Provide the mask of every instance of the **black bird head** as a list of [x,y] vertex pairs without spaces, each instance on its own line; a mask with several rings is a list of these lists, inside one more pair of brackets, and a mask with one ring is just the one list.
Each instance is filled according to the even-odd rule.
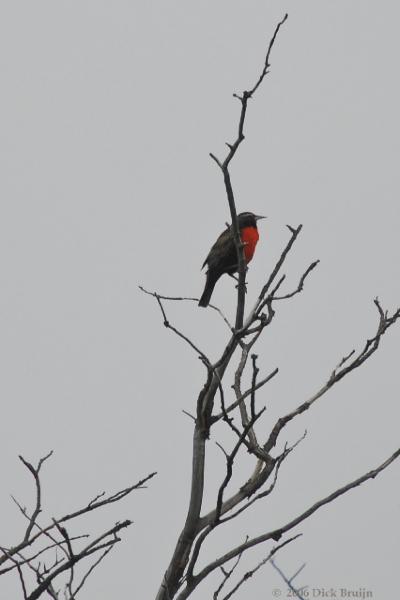
[[245,227],[256,227],[257,225],[257,221],[267,217],[256,215],[251,212],[243,212],[239,214],[238,215],[238,224],[240,229],[244,228]]

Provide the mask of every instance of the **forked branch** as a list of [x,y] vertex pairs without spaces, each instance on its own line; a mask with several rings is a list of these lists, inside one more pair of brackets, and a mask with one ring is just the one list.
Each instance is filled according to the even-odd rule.
[[[217,529],[251,508],[254,503],[274,492],[281,465],[304,437],[291,445],[285,440],[284,449],[276,457],[271,454],[283,429],[292,419],[308,410],[321,396],[353,370],[359,367],[378,349],[382,336],[400,317],[400,309],[389,316],[376,299],[375,303],[379,313],[379,324],[375,336],[367,341],[363,349],[357,354],[353,351],[341,360],[324,385],[314,396],[277,421],[272,430],[261,429],[261,417],[266,408],[257,406],[261,390],[265,392],[265,386],[278,372],[277,367],[267,376],[259,377],[259,365],[254,347],[264,330],[271,324],[281,300],[290,300],[303,291],[306,281],[320,261],[313,261],[303,272],[294,288],[283,291],[286,278],[282,268],[302,229],[302,224],[297,227],[287,226],[291,236],[261,289],[254,306],[245,316],[245,263],[242,244],[239,233],[235,200],[229,169],[231,162],[243,140],[248,103],[265,79],[270,67],[270,54],[281,26],[288,19],[286,14],[276,28],[269,44],[262,72],[253,87],[239,95],[235,94],[241,105],[236,139],[227,145],[229,150],[223,161],[211,154],[212,158],[222,172],[231,216],[231,224],[237,255],[239,278],[235,323],[233,328],[220,309],[216,308],[229,328],[231,335],[217,361],[213,364],[191,339],[168,321],[163,301],[198,300],[186,297],[164,296],[141,289],[155,298],[160,308],[165,325],[188,344],[198,355],[207,368],[207,377],[197,399],[194,421],[193,453],[190,498],[186,520],[155,600],[185,600],[209,574],[219,569],[223,578],[214,595],[214,600],[218,599],[238,569],[241,556],[250,549],[265,543],[280,540],[282,536],[310,517],[320,508],[380,473],[399,457],[400,449],[379,466],[318,501],[294,519],[257,537],[250,538],[204,566],[199,567],[203,543]],[[205,467],[206,445],[210,436],[222,425],[227,426],[234,437],[233,447],[228,451],[217,442],[225,457],[225,470],[217,487],[215,503],[206,513],[202,514],[205,485]],[[254,469],[250,476],[240,487],[229,494],[238,457],[246,452],[255,458]],[[299,534],[272,549],[269,554],[250,571],[244,574],[223,599],[228,600],[244,582],[268,562],[276,551],[296,538]],[[237,350],[240,350],[234,374],[234,398],[225,403],[224,376]],[[214,414],[214,402],[219,392],[221,408]],[[251,384],[243,385],[243,377],[250,371]],[[234,564],[228,569],[227,564],[233,560]]]
[[379,347],[382,337],[386,332],[397,320],[400,316],[400,307],[389,317],[388,312],[383,310],[377,298],[375,299],[374,303],[378,310],[379,316],[379,320],[376,334],[371,338],[367,340],[362,350],[357,355],[354,350],[340,360],[339,364],[332,372],[328,380],[311,398],[299,405],[296,409],[284,416],[279,418],[271,432],[269,438],[264,446],[264,450],[269,453],[276,443],[280,433],[285,426],[296,417],[308,410],[320,398],[330,389],[344,377],[362,365]]
[[[39,518],[43,513],[42,487],[40,477],[42,465],[53,454],[51,452],[39,460],[36,467],[20,455],[19,459],[34,477],[36,494],[35,508],[31,514],[19,501],[13,498],[19,510],[28,523],[22,541],[10,548],[0,547],[2,554],[0,558],[0,576],[13,571],[17,572],[21,584],[24,600],[36,600],[45,592],[56,600],[60,600],[59,592],[52,585],[62,572],[68,574],[62,596],[67,600],[74,600],[76,596],[94,570],[120,540],[118,533],[132,523],[128,520],[114,524],[111,528],[99,533],[97,537],[91,540],[88,534],[70,536],[64,524],[73,521],[78,517],[119,501],[135,490],[143,489],[145,485],[156,473],[151,474],[129,487],[109,495],[103,492],[95,497],[86,505],[72,513],[55,519],[51,519],[49,524],[41,525]],[[94,556],[96,561],[90,562],[79,583],[75,584],[75,565]],[[32,590],[28,591],[26,571],[34,572],[36,584]],[[82,545],[83,540],[87,540],[86,545]]]
[[241,109],[239,119],[237,136],[233,143],[227,143],[229,151],[225,158],[222,162],[212,153],[209,154],[222,171],[228,203],[230,211],[232,226],[232,232],[237,254],[238,266],[238,297],[235,324],[235,330],[237,331],[241,329],[243,325],[244,312],[245,306],[245,286],[246,264],[239,229],[236,207],[229,169],[230,164],[244,138],[244,128],[248,104],[248,100],[253,96],[260,86],[268,72],[270,65],[270,57],[272,49],[279,31],[282,26],[288,18],[288,13],[283,18],[278,24],[269,43],[263,68],[259,77],[253,87],[249,90],[242,91],[242,94],[233,94],[241,102]]

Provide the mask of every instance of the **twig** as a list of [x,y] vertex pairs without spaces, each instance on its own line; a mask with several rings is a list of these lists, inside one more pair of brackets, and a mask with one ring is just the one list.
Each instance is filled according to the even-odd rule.
[[71,600],[73,600],[82,588],[86,582],[88,578],[94,570],[113,548],[114,546],[112,545],[110,546],[109,546],[91,566],[83,577],[81,581],[77,587],[75,589],[72,595]]
[[[225,413],[228,414],[234,410],[239,404],[241,402],[251,394],[253,390],[253,387],[251,387],[243,393],[241,395],[239,398],[225,409]],[[261,380],[255,385],[254,390],[255,391],[259,390],[262,387],[267,383],[279,372],[278,367],[267,376]],[[212,417],[212,421],[213,423],[223,418],[224,414],[222,412]]]
[[281,27],[285,22],[288,18],[288,14],[286,13],[282,20],[278,24],[270,41],[269,44],[265,60],[264,67],[260,76],[258,80],[250,92],[248,92],[250,98],[254,94],[262,82],[265,76],[267,75],[269,67],[271,66],[269,62],[271,52],[277,36],[279,31]]
[[[208,565],[200,572],[189,581],[187,583],[187,587],[178,596],[177,600],[186,600],[194,588],[210,573],[218,568],[221,568],[225,563],[243,553],[247,548],[248,540],[241,545],[243,551],[237,553],[233,556],[230,556],[231,553],[229,552],[221,558],[214,561]],[[274,547],[269,554],[267,560],[282,548],[296,539],[301,536],[301,533],[291,538]],[[226,597],[224,599],[231,597],[234,592],[251,576],[246,574],[230,594]],[[254,572],[258,569],[256,568]]]
[[241,579],[231,591],[225,596],[223,600],[229,600],[243,584],[247,581],[263,566],[270,561],[272,562],[272,556],[279,550],[283,547],[296,539],[302,535],[298,533],[298,535],[288,539],[282,544],[276,547],[270,552],[268,556],[259,563],[251,570],[245,573]]
[[[37,558],[49,550],[62,547],[62,544],[65,544],[67,542],[60,540],[48,545],[27,558],[23,556],[21,552],[17,554],[22,557],[22,560],[19,560],[18,563],[21,566],[32,562]],[[17,562],[16,560],[14,564],[6,568],[0,570],[0,576],[17,568]],[[88,538],[90,536],[87,534],[81,535],[74,536],[70,538],[72,541],[80,539]],[[0,548],[3,552],[7,551],[2,547]]]
[[[59,525],[74,519],[82,515],[97,509],[103,506],[117,502],[122,499],[133,491],[139,489],[143,489],[145,483],[157,474],[156,473],[152,473],[135,484],[117,492],[101,500],[95,501],[91,501],[88,505],[83,508],[59,518],[55,520]],[[0,565],[3,564],[13,556],[25,548],[30,546],[39,538],[43,535],[47,535],[55,526],[54,521],[50,524],[42,529],[36,522],[35,524],[40,530],[36,533],[31,535],[28,540],[24,540],[15,546],[11,548],[0,557]],[[24,515],[28,518],[25,511],[18,502],[14,499],[17,504]]]
[[41,487],[39,475],[40,470],[43,464],[46,460],[52,456],[53,452],[54,451],[50,451],[47,455],[40,459],[36,468],[32,464],[27,461],[21,456],[18,457],[22,462],[32,474],[35,480],[36,490],[36,505],[34,510],[30,518],[28,526],[25,533],[24,540],[22,541],[26,542],[29,538],[38,516],[41,510]]
[[244,139],[244,127],[248,104],[248,100],[252,98],[264,79],[270,66],[269,62],[271,51],[280,28],[287,19],[289,15],[285,14],[284,18],[279,22],[270,41],[267,51],[264,66],[260,76],[253,87],[249,90],[243,91],[242,95],[234,94],[241,104],[241,109],[239,119],[237,136],[235,140],[232,144],[227,144],[229,151],[224,160],[220,161],[214,154],[210,153],[211,158],[214,160],[221,170],[223,175],[226,193],[230,211],[232,226],[232,233],[237,255],[239,280],[238,287],[238,295],[235,324],[235,331],[242,329],[245,304],[245,285],[246,265],[238,223],[236,207],[233,190],[230,177],[229,168],[230,163],[235,155],[237,150]]
[[[174,296],[170,296],[159,294],[157,294],[161,300],[174,301],[188,301],[198,303],[199,298],[194,297]],[[218,313],[226,324],[231,332],[235,332],[233,327],[221,309],[215,305],[209,303],[208,307],[212,309]],[[139,285],[138,288],[144,293],[148,295],[154,296],[155,293],[147,291],[143,286]]]
[[[213,595],[213,600],[217,600],[220,593],[238,566],[242,557],[242,554],[239,554],[234,563],[232,567],[228,570],[226,570],[222,567],[220,567],[220,569],[224,577],[221,583],[216,590]],[[248,538],[246,535],[246,542]]]
[[252,379],[251,391],[250,400],[250,410],[252,420],[255,414],[255,400],[256,382],[257,376],[259,372],[259,369],[256,364],[257,358],[258,358],[256,354],[252,354],[251,356],[252,362],[252,366],[253,370]]
[[265,410],[264,407],[259,413],[255,414],[249,422],[244,428],[236,444],[231,453],[227,456],[226,465],[226,475],[220,487],[218,492],[216,508],[215,515],[215,524],[220,520],[224,492],[232,476],[233,472],[233,463],[235,458],[249,431]]
[[400,316],[400,309],[397,309],[392,316],[388,316],[381,307],[378,300],[376,298],[374,302],[377,307],[379,312],[379,321],[377,331],[373,338],[368,339],[363,349],[349,363],[349,359],[355,355],[354,350],[342,359],[332,373],[326,384],[323,385],[318,392],[308,400],[299,405],[297,408],[283,417],[279,418],[272,430],[267,442],[264,446],[264,449],[268,454],[275,445],[279,434],[282,430],[292,419],[306,411],[333,386],[349,373],[362,365],[378,348],[382,337],[389,327],[393,325]]
[[2,547],[1,548],[2,552],[9,557],[9,558],[14,564],[15,568],[17,568],[20,582],[23,592],[24,600],[27,600],[27,591],[25,582],[22,571],[21,566],[17,560],[11,555],[9,554],[8,550]]
[[202,351],[191,341],[189,337],[184,334],[175,327],[170,323],[167,317],[166,312],[162,303],[162,297],[156,292],[150,292],[139,286],[142,291],[147,294],[152,296],[156,299],[161,311],[163,318],[163,323],[166,328],[171,329],[175,334],[186,342],[203,360],[207,365],[212,365],[208,358],[203,351]]
[[259,295],[256,307],[255,313],[258,314],[262,310],[263,306],[263,300],[276,277],[280,270],[285,260],[293,245],[301,231],[303,225],[300,225],[296,228],[288,227],[291,232],[291,236],[286,246],[276,264],[271,274],[266,283],[263,287]]
[[271,539],[278,541],[284,533],[292,529],[300,523],[308,518],[324,505],[328,504],[340,496],[357,487],[366,481],[374,478],[385,469],[400,456],[400,448],[379,466],[333,492],[324,498],[318,501],[297,517],[282,527],[252,539],[232,550],[218,560],[215,568],[234,557],[241,552]]
[[285,582],[286,584],[297,598],[300,600],[305,600],[305,599],[301,594],[301,589],[305,589],[303,588],[297,589],[293,586],[292,582],[293,580],[299,573],[304,567],[306,565],[303,565],[291,579],[288,579],[281,569],[277,566],[275,562],[271,559],[270,562],[271,564]]
[[[131,525],[131,521],[127,520],[121,523],[118,523],[112,528],[99,536],[94,541],[90,543],[81,551],[68,560],[59,565],[55,570],[50,573],[43,579],[32,593],[28,596],[27,600],[37,600],[40,596],[48,587],[51,582],[60,574],[70,569],[72,565],[89,556],[105,548],[112,546],[120,540],[115,534],[119,532],[122,529]],[[110,540],[106,539],[111,536],[115,536]]]
[[273,293],[273,299],[274,301],[287,299],[291,298],[296,295],[302,291],[303,291],[304,285],[305,280],[312,270],[318,265],[320,261],[318,260],[317,260],[312,263],[311,264],[303,274],[300,280],[297,288],[293,291],[282,296],[277,296]]

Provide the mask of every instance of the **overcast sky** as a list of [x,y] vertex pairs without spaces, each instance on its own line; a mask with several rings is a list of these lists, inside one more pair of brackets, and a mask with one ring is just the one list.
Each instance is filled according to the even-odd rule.
[[[248,299],[250,304],[288,239],[286,224],[305,226],[284,271],[292,285],[312,260],[321,259],[302,294],[283,306],[256,349],[263,374],[279,366],[280,374],[258,399],[268,406],[265,427],[312,395],[327,378],[339,359],[374,333],[377,322],[374,296],[390,311],[400,305],[399,251],[399,3],[392,1],[339,0],[267,1],[201,1],[2,0],[0,10],[1,113],[0,324],[2,485],[0,494],[1,544],[10,546],[18,540],[24,525],[9,497],[12,492],[27,507],[34,502],[32,483],[18,460],[18,453],[34,461],[51,449],[55,451],[43,474],[45,520],[81,506],[102,490],[117,490],[157,469],[158,475],[145,490],[114,506],[80,528],[111,526],[117,519],[132,518],[135,523],[83,592],[82,598],[102,600],[154,597],[186,513],[189,485],[192,423],[181,411],[193,411],[205,373],[196,355],[163,327],[156,304],[138,291],[138,284],[165,294],[200,296],[205,278],[199,267],[229,216],[221,175],[207,153],[222,155],[236,132],[239,104],[231,95],[252,85],[259,73],[272,32],[286,11],[290,14],[273,49],[271,73],[249,107],[245,141],[231,168],[238,209],[269,215],[260,225],[260,242],[248,276]],[[380,463],[399,446],[399,358],[400,328],[388,332],[377,355],[333,390],[285,432],[291,442],[308,429],[308,436],[283,467],[276,494],[206,547],[209,560],[249,535],[255,535],[285,523],[319,498]],[[304,536],[280,554],[276,561],[289,573],[308,562],[299,582],[314,588],[371,589],[374,600],[395,598],[398,572],[400,464],[394,464],[383,474],[318,513],[296,530]],[[218,316],[191,303],[168,307],[170,317],[213,359],[219,356],[228,334]],[[275,587],[287,591],[268,565],[236,596],[238,600],[271,598]],[[229,316],[234,313],[235,283],[227,277],[217,284],[214,300]],[[17,577],[0,578],[0,600],[22,598]],[[210,486],[223,474],[223,458],[210,443]],[[251,567],[269,551],[267,545],[244,560],[243,568]],[[204,585],[193,598],[211,597],[212,586]],[[246,463],[237,481],[244,481],[252,466]],[[210,492],[207,509],[216,497]]]

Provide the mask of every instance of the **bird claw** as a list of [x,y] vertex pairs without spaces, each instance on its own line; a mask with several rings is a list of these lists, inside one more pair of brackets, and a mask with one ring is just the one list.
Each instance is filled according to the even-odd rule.
[[[247,293],[247,282],[244,282],[244,285],[245,293]],[[237,290],[239,287],[239,281],[238,283],[235,287]],[[236,277],[235,278],[236,280]]]
[[[237,283],[237,285],[235,287],[237,290],[239,286],[239,278],[233,274],[229,273],[227,274],[234,279]],[[245,280],[244,285],[245,289],[245,293],[247,293],[247,283]]]

